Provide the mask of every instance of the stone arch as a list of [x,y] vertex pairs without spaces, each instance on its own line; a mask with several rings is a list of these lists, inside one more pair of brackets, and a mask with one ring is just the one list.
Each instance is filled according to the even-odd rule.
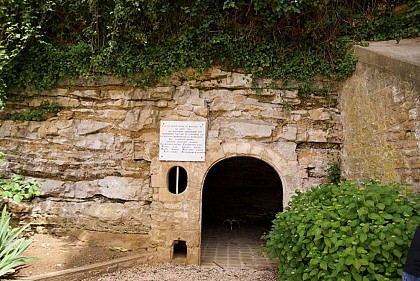
[[[246,249],[257,256],[261,243],[260,238],[263,233],[269,230],[272,220],[277,212],[282,211],[289,201],[295,189],[299,187],[300,181],[297,166],[296,145],[289,146],[282,144],[265,144],[254,142],[228,142],[213,147],[209,146],[205,166],[205,171],[202,175],[200,206],[200,245],[199,250],[200,264],[209,266],[212,262],[219,262],[227,266],[232,266],[238,258],[244,262],[256,265],[265,264],[269,262],[262,257],[251,261],[247,260],[242,253],[241,246],[230,248],[223,245],[246,245]],[[261,172],[274,180],[274,184],[269,183],[257,174],[254,174],[262,181],[254,181],[250,177],[251,185],[245,180],[241,182],[240,176],[248,177],[234,166],[245,164],[242,160],[254,163],[246,167],[258,170],[261,164]],[[225,255],[231,255],[236,258],[224,260]],[[226,175],[234,174],[231,181]],[[228,160],[243,159],[235,163]],[[209,182],[205,182],[209,178],[215,178]],[[232,173],[224,173],[228,170]],[[218,174],[221,178],[217,179]]]
[[[151,244],[156,245],[153,256],[156,261],[167,262],[171,260],[171,252],[173,248],[173,241],[183,240],[189,248],[186,260],[187,264],[199,264],[201,255],[202,223],[202,200],[204,183],[208,173],[213,166],[224,159],[237,156],[242,156],[260,159],[272,167],[278,175],[282,183],[283,206],[287,205],[296,188],[301,188],[301,174],[298,170],[296,150],[296,144],[288,142],[266,143],[245,140],[221,143],[210,139],[206,147],[206,159],[202,162],[184,162],[151,160],[151,185],[158,200],[151,205],[151,230],[149,234]],[[186,191],[177,195],[168,192],[166,174],[175,165],[181,165],[188,172],[188,183]]]
[[274,218],[275,214],[283,210],[283,189],[281,179],[275,169],[266,162],[259,158],[247,156],[234,156],[225,158],[213,165],[207,174],[203,188],[202,202],[201,206],[202,214],[201,219],[202,223],[202,227],[209,226],[219,226],[226,218],[231,225],[231,220],[237,220],[237,226],[245,222],[247,227],[254,226],[262,227],[264,224],[267,228],[271,227],[271,222]]
[[204,182],[207,175],[211,168],[219,162],[227,158],[242,156],[257,158],[265,162],[275,170],[279,176],[282,183],[283,193],[283,206],[286,206],[290,200],[296,189],[301,187],[301,177],[299,176],[297,158],[295,150],[290,151],[290,147],[284,146],[279,146],[267,145],[255,142],[226,142],[217,147],[213,147],[208,150],[213,152],[207,154],[205,165],[206,166],[201,183],[201,195],[202,197]]

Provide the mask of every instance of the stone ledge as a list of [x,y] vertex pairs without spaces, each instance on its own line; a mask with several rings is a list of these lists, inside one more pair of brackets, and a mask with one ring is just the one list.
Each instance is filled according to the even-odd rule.
[[128,268],[140,264],[146,263],[148,255],[144,254],[139,254],[131,256],[120,258],[105,262],[93,264],[87,266],[69,269],[35,276],[33,277],[27,277],[15,280],[28,281],[52,281],[56,280],[65,281],[75,281],[80,280],[91,277],[97,276],[105,273],[109,273]]
[[420,85],[420,38],[415,38],[411,39],[403,39],[397,44],[395,40],[376,42],[370,42],[368,47],[355,46],[355,54],[359,62],[374,66],[391,73],[398,75],[407,80],[412,81],[416,85]]

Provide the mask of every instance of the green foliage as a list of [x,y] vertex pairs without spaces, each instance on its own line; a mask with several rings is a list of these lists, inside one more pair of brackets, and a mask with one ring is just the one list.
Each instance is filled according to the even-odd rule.
[[265,251],[272,257],[279,258],[279,279],[288,281],[299,280],[400,280],[403,266],[412,238],[417,227],[420,223],[420,200],[419,195],[407,194],[407,187],[394,184],[386,185],[381,185],[374,181],[369,181],[361,184],[350,182],[343,182],[338,185],[331,184],[319,186],[305,193],[297,192],[283,213],[278,213],[271,231],[263,237],[266,241]]
[[365,13],[355,15],[353,22],[355,30],[355,39],[359,41],[368,40],[380,41],[378,40],[396,39],[398,43],[401,38],[420,35],[420,25],[418,24],[420,19],[420,0],[409,0],[407,1],[383,1],[377,5],[372,4],[368,5]]
[[335,162],[327,169],[329,183],[336,184],[337,186],[341,180],[341,171],[340,166],[339,164]]
[[15,201],[20,202],[23,200],[29,200],[35,197],[40,195],[40,191],[38,189],[40,185],[39,183],[33,180],[24,180],[21,176],[17,175],[13,175],[10,179],[0,179],[0,196],[10,198]]
[[[53,87],[58,78],[69,76],[111,74],[136,77],[142,73],[139,85],[147,85],[165,77],[176,71],[192,66],[199,72],[213,64],[232,70],[243,70],[256,76],[286,81],[285,87],[308,89],[315,77],[325,77],[333,79],[345,79],[355,70],[355,60],[349,48],[356,41],[398,38],[419,35],[420,5],[418,0],[399,1],[395,0],[368,1],[362,0],[301,0],[295,1],[273,0],[228,0],[224,1],[202,0],[189,1],[135,0],[87,0],[81,1],[59,0],[4,0],[0,8],[0,20],[4,23],[0,35],[0,92],[5,93],[15,86],[38,90]],[[398,4],[407,4],[407,11],[395,13]]]
[[19,228],[14,228],[10,226],[11,215],[6,211],[6,207],[4,207],[0,218],[0,276],[4,276],[6,274],[15,273],[15,268],[29,261],[37,259],[30,257],[23,257],[22,255],[25,250],[29,247],[32,242],[32,239],[20,238],[20,237],[29,225],[24,226]]
[[[15,65],[15,59],[19,57],[24,49],[32,42],[36,40],[41,31],[41,27],[45,19],[46,11],[49,6],[49,1],[42,1],[42,4],[38,8],[36,5],[36,1],[30,0],[3,0],[0,5],[0,20],[1,24],[0,37],[0,101],[8,89],[8,79],[5,75],[1,75],[3,72],[8,73]],[[0,104],[1,109],[3,106],[2,101]]]
[[27,109],[23,111],[17,113],[11,114],[11,115],[7,117],[12,120],[33,121],[40,121],[45,120],[46,116],[50,115],[51,114],[56,115],[62,108],[60,104],[56,103],[55,102],[51,103],[47,101],[43,101],[40,106],[33,108]]

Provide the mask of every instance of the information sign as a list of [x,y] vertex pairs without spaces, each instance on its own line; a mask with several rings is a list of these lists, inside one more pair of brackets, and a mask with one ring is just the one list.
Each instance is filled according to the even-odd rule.
[[205,161],[205,151],[206,129],[206,121],[161,121],[160,126],[159,160],[168,161]]

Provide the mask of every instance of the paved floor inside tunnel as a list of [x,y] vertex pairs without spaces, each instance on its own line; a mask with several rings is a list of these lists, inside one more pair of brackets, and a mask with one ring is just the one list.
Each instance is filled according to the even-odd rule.
[[236,223],[232,223],[232,230],[230,224],[227,223],[222,226],[212,227],[203,227],[201,253],[201,266],[219,266],[225,268],[233,267],[246,268],[275,268],[277,265],[277,261],[269,259],[267,255],[261,253],[261,246],[263,242],[260,238],[265,230],[259,227],[249,227],[241,225],[240,226]]

